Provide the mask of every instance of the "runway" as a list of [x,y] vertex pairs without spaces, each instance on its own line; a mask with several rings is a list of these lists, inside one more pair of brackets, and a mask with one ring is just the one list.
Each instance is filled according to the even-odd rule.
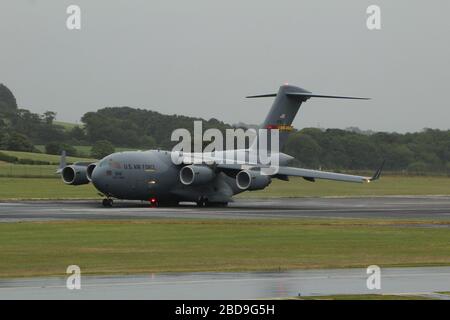
[[[391,268],[381,269],[381,288],[372,290],[367,289],[367,274],[365,269],[302,270],[279,273],[275,272],[237,273],[193,273],[171,274],[151,274],[135,276],[81,276],[81,290],[69,290],[66,286],[67,278],[40,278],[9,280],[0,280],[0,300],[11,299],[206,299],[210,300],[221,299],[249,299],[282,298],[298,296],[345,294],[406,294],[421,295],[435,292],[450,291],[450,267],[429,267],[425,268]],[[450,297],[436,294],[440,299]]]
[[450,196],[424,196],[420,197],[382,197],[360,198],[296,198],[261,200],[237,200],[225,208],[199,208],[195,206],[186,204],[179,207],[159,208],[152,208],[146,203],[126,201],[115,201],[113,208],[104,208],[97,200],[83,201],[36,201],[14,202],[0,202],[0,222],[33,221],[62,220],[80,220],[103,219],[107,220],[126,219],[159,219],[163,218],[178,219],[233,219],[318,218],[381,218],[404,219],[429,219],[450,220]]
[[[115,276],[81,276],[81,290],[67,290],[65,278],[0,279],[0,299],[249,299],[290,297],[299,295],[363,294],[368,293],[396,293],[426,294],[443,291],[450,291],[450,267],[425,267],[421,268],[382,268],[382,290],[368,290],[366,284],[368,275],[364,269],[301,270],[285,272],[200,273],[154,274]],[[116,201],[113,208],[103,208],[99,201],[46,201],[0,202],[0,222],[9,223],[21,221],[86,220],[101,219],[108,220],[123,219],[250,219],[369,218],[450,220],[450,197],[442,196],[431,197],[383,197],[361,198],[311,198],[256,200],[238,200],[226,208],[198,208],[192,205],[169,208],[151,208],[145,203],[125,201]],[[438,227],[448,227],[448,223]],[[441,298],[446,295],[435,295]]]

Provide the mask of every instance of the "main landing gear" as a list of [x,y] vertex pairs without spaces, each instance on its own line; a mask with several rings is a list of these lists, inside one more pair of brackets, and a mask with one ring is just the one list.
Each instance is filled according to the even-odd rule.
[[207,197],[202,196],[198,198],[197,202],[196,202],[198,207],[226,207],[228,206],[228,202],[210,202]]
[[104,200],[103,198],[102,205],[105,207],[112,207],[113,205],[113,199],[109,198],[105,198]]
[[198,207],[204,207],[208,206],[208,198],[203,196],[200,196],[197,201],[197,203],[196,201]]

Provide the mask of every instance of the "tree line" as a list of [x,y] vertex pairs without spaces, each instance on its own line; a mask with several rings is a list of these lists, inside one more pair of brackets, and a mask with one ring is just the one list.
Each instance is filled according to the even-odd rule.
[[[7,87],[0,83],[0,149],[38,152],[34,145],[44,144],[48,153],[57,154],[63,149],[70,155],[77,155],[76,145],[94,145],[92,156],[98,158],[107,153],[114,151],[114,147],[126,147],[144,150],[153,148],[170,149],[176,143],[170,140],[172,131],[179,128],[185,128],[193,132],[193,122],[200,120],[203,124],[203,129],[216,128],[223,132],[232,126],[213,118],[206,120],[199,118],[176,115],[167,115],[153,111],[128,107],[109,107],[86,113],[81,118],[83,125],[68,129],[54,122],[56,113],[48,111],[41,115],[33,113],[26,109],[18,108],[15,97]],[[294,164],[304,167],[328,170],[371,170],[379,166],[382,161],[386,159],[386,170],[405,171],[410,173],[435,172],[450,174],[450,130],[425,129],[420,132],[402,134],[382,132],[364,132],[352,130],[306,128],[292,133],[282,151],[296,157]]]
[[346,130],[332,129],[323,130],[314,128],[306,128],[291,135],[283,149],[297,159],[297,164],[305,167],[340,170],[371,170],[378,167],[386,159],[385,169],[393,171],[405,171],[411,173],[436,172],[450,174],[450,130],[445,131],[430,129],[426,129],[420,132],[403,134],[395,133],[378,132],[370,134],[355,132]]

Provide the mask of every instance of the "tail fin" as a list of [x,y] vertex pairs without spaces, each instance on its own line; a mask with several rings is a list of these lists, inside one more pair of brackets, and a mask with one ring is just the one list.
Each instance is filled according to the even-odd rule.
[[[269,112],[260,128],[269,130],[274,129],[278,129],[280,138],[279,144],[280,150],[287,140],[289,133],[293,130],[292,123],[302,103],[311,98],[322,98],[347,99],[370,100],[367,98],[321,95],[314,94],[304,89],[290,85],[282,85],[279,89],[278,93],[249,96],[246,98],[276,97]],[[256,148],[253,144],[251,148]]]
[[64,149],[61,154],[59,166],[56,172],[57,174],[61,173],[63,168],[66,167],[67,163],[66,165],[66,152]]

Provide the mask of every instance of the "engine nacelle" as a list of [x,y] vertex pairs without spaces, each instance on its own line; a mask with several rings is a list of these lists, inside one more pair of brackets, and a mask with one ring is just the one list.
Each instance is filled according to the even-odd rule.
[[89,182],[88,178],[87,177],[87,167],[83,166],[71,165],[63,168],[61,174],[63,182],[70,185],[77,185],[88,184]]
[[185,185],[199,185],[207,183],[214,179],[215,175],[214,171],[207,166],[193,165],[184,166],[180,171],[179,177],[181,182]]
[[239,189],[244,190],[261,190],[268,186],[271,182],[270,176],[266,175],[260,175],[262,173],[249,170],[241,170],[236,176],[236,183]]
[[92,174],[97,165],[96,163],[91,163],[93,164],[88,165],[86,169],[86,176],[89,181],[92,182]]

